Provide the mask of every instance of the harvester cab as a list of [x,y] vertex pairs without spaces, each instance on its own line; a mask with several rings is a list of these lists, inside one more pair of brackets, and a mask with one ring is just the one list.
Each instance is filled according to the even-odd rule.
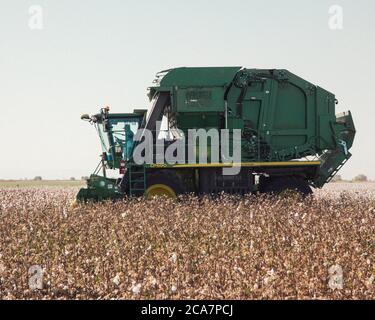
[[[89,199],[96,200],[100,200],[120,198],[122,194],[119,189],[118,182],[119,179],[114,179],[107,177],[107,169],[111,170],[118,169],[121,175],[125,174],[126,162],[131,160],[135,141],[134,137],[139,128],[144,126],[146,119],[147,110],[136,110],[132,113],[110,113],[109,107],[100,109],[100,113],[90,116],[86,114],[82,115],[81,119],[90,122],[95,128],[100,140],[102,151],[100,162],[94,172],[87,181],[87,188],[80,190],[77,196],[77,200],[85,200]],[[98,175],[101,170],[103,175]]]

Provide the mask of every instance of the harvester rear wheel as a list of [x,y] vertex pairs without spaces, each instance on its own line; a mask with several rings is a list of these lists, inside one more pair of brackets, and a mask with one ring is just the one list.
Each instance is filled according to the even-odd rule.
[[175,172],[171,171],[159,171],[150,174],[147,178],[147,187],[145,191],[145,197],[148,199],[158,196],[163,196],[176,199],[178,195],[185,193],[185,189],[183,183],[181,179]]
[[290,176],[287,177],[273,177],[266,179],[261,183],[260,190],[263,193],[277,194],[281,194],[289,192],[296,192],[300,194],[305,197],[313,193],[306,180],[305,181],[302,177]]

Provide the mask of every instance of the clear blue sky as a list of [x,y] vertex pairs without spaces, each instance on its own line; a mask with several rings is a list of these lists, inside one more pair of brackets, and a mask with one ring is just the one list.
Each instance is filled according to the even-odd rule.
[[[158,70],[180,66],[215,66],[240,65],[252,68],[285,68],[336,94],[340,102],[337,111],[352,110],[358,132],[352,152],[354,156],[341,172],[347,179],[362,172],[375,179],[374,152],[375,118],[374,80],[375,72],[375,2],[370,0],[354,1],[238,1],[182,1],[66,0],[62,1],[44,0],[0,0],[0,135],[1,139],[0,178],[31,178],[39,174],[46,178],[65,178],[89,175],[99,160],[100,146],[93,128],[79,119],[82,113],[95,113],[100,106],[110,105],[113,111],[124,112],[148,105],[146,90]],[[344,8],[344,29],[333,31],[328,28],[328,8],[335,3]],[[44,15],[44,28],[40,30],[29,30],[29,7],[36,4],[42,6]]]

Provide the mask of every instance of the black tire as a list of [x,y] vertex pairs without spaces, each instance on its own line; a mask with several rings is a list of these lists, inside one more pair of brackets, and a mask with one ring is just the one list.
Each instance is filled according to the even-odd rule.
[[118,179],[117,182],[118,187],[120,188],[121,192],[125,194],[128,193],[129,189],[129,184],[128,180],[129,180],[128,176],[129,176],[128,172],[125,173],[123,177]]
[[288,176],[286,177],[274,177],[263,179],[261,180],[260,191],[261,193],[278,194],[289,190],[291,191],[295,191],[305,197],[312,194],[312,190],[308,184],[308,182],[301,177],[293,176]]
[[173,190],[177,196],[186,193],[186,189],[184,185],[183,181],[177,173],[173,171],[167,170],[162,170],[160,171],[152,172],[147,175],[147,185],[146,189],[154,185],[158,184],[162,184],[167,186]]

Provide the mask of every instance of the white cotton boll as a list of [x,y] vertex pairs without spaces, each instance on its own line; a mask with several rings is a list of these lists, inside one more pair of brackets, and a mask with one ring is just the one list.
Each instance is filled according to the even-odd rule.
[[120,276],[118,273],[112,280],[112,281],[117,287],[119,285],[121,281]]
[[139,294],[142,286],[141,284],[139,284],[135,285],[132,289],[132,293],[135,294]]
[[171,256],[170,260],[174,263],[178,262],[177,261],[177,254],[175,253],[174,252]]

